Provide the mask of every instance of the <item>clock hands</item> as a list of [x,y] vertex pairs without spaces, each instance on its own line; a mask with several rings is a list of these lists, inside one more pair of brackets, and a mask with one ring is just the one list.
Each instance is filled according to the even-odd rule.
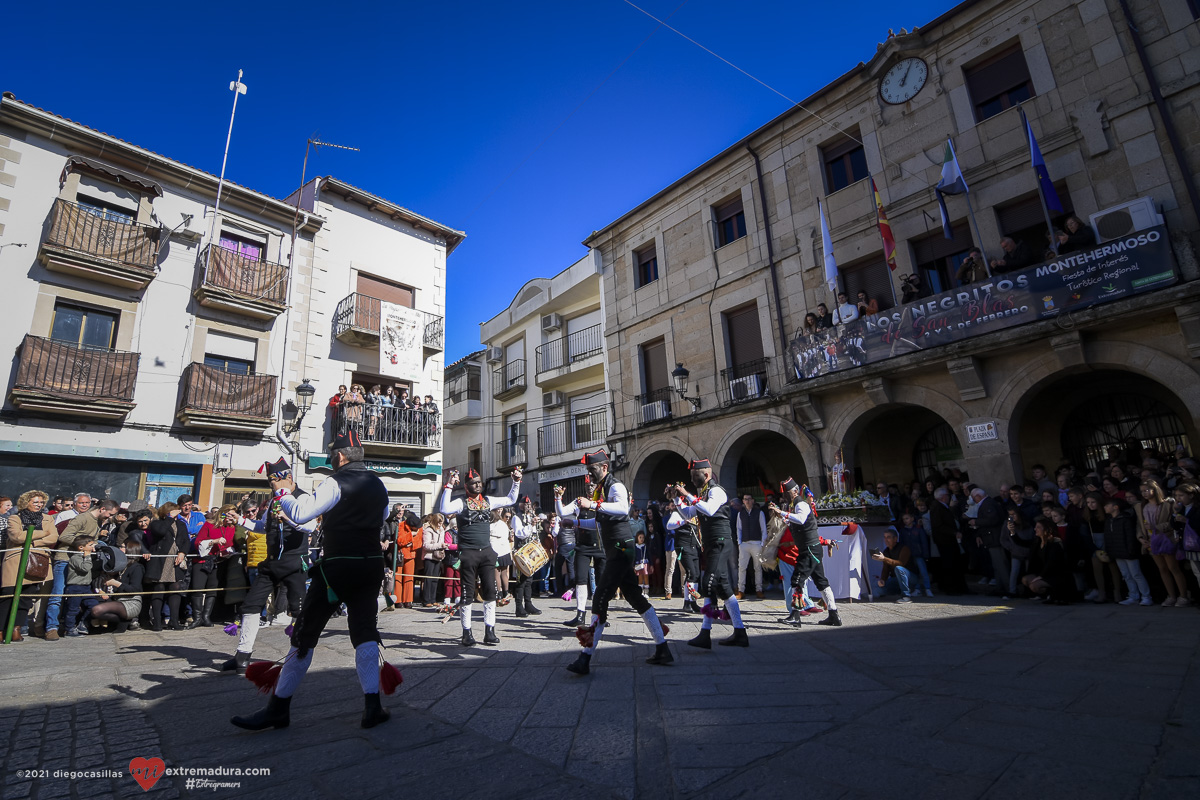
[[900,86],[905,86],[907,78],[913,66],[913,62],[910,62],[900,82]]

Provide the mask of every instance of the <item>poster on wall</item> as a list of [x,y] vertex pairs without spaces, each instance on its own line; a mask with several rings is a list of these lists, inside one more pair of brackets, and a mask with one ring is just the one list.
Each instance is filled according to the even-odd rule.
[[1174,284],[1178,278],[1165,227],[1159,226],[1077,253],[921,299],[811,335],[799,335],[789,347],[790,366],[794,377],[803,380],[1025,324],[1058,316]]
[[417,309],[382,301],[380,313],[380,374],[413,383],[419,382],[422,376],[423,354],[424,315]]

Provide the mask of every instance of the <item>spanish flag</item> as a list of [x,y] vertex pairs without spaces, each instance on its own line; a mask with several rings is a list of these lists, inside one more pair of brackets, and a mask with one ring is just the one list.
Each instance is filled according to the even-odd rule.
[[890,270],[894,271],[897,267],[896,260],[896,245],[886,213],[882,205],[880,194],[872,176],[871,186],[877,213],[877,221],[884,247],[885,257]]

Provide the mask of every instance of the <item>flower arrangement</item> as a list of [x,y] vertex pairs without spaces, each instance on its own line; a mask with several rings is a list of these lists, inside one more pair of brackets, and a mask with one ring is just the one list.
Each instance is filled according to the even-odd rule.
[[825,512],[822,521],[854,521],[858,522],[875,521],[887,522],[890,517],[890,512],[886,503],[868,491],[864,490],[859,492],[837,493],[827,493],[816,500],[817,512]]

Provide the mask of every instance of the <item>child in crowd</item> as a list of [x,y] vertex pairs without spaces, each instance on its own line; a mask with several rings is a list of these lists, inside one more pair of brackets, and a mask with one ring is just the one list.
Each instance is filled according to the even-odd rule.
[[652,570],[647,557],[646,535],[644,531],[640,531],[636,534],[635,547],[634,570],[638,577],[639,586],[645,594],[649,595],[649,576]]
[[66,636],[73,637],[87,634],[87,629],[81,620],[83,614],[97,604],[97,598],[83,596],[93,593],[92,585],[96,575],[92,557],[95,547],[95,539],[80,536],[76,538],[73,544],[75,548],[68,560],[65,591],[67,598],[65,618],[68,631]]

